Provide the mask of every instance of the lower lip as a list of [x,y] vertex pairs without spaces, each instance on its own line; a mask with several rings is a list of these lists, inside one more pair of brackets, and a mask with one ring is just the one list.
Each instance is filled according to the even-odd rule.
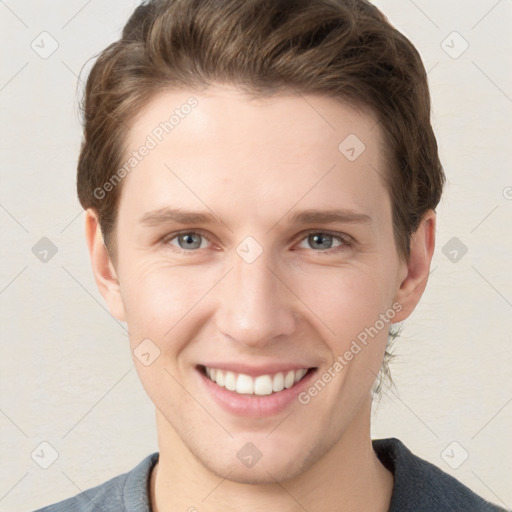
[[302,379],[291,387],[287,389],[267,395],[245,395],[236,393],[218,385],[212,381],[198,369],[197,371],[203,386],[206,388],[213,400],[225,410],[235,415],[247,417],[263,417],[275,415],[286,409],[308,385],[316,372],[316,369],[308,372]]

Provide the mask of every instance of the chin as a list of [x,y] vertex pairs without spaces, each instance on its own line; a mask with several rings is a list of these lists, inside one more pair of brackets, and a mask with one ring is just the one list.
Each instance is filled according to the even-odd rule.
[[[200,463],[219,478],[242,484],[257,485],[263,485],[280,483],[298,477],[314,464],[324,454],[324,450],[329,447],[317,447],[317,449],[307,450],[298,446],[295,450],[282,450],[276,446],[274,450],[269,442],[264,449],[264,453],[259,452],[250,441],[240,449],[239,447],[234,451],[228,448],[220,453],[214,449],[208,458],[198,457]],[[256,458],[244,461],[248,454],[252,454]],[[225,456],[228,452],[233,456]]]
[[218,463],[214,464],[208,464],[203,461],[204,465],[217,476],[224,479],[241,484],[256,485],[271,485],[295,478],[303,472],[304,468],[304,461],[291,461],[288,457],[288,461],[268,461],[265,466],[261,459],[256,465],[251,468],[243,468],[241,463],[234,467],[229,465],[221,466]]

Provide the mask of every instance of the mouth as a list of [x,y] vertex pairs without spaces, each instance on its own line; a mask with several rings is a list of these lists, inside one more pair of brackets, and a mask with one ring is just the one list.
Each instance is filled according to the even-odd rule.
[[292,369],[256,375],[250,375],[222,369],[199,365],[198,369],[204,376],[215,384],[220,388],[224,388],[239,395],[246,395],[262,396],[275,395],[293,387],[318,368],[314,367]]

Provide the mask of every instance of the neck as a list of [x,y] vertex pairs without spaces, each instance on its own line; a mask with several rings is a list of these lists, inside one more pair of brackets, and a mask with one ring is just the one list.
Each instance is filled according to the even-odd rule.
[[360,411],[340,438],[324,456],[295,478],[271,484],[248,484],[230,480],[228,474],[225,479],[211,472],[187,448],[163,416],[157,410],[157,420],[160,454],[158,463],[151,475],[150,490],[152,512],[169,512],[176,510],[211,512],[228,512],[241,510],[253,512],[259,511],[274,512],[286,510],[291,512],[300,511],[346,512],[356,510],[360,511],[387,512],[391,498],[394,477],[380,462],[373,450],[370,434],[370,417],[371,399],[366,407]]

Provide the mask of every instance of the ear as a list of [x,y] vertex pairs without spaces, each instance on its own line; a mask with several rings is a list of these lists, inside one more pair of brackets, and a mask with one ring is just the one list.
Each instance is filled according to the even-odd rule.
[[90,255],[93,272],[97,286],[107,305],[112,315],[120,321],[125,321],[125,311],[120,289],[120,285],[118,279],[115,268],[111,261],[110,256],[104,242],[97,215],[92,209],[86,209],[85,229],[86,239]]
[[404,270],[400,286],[395,297],[395,301],[402,305],[402,309],[395,317],[394,322],[400,322],[408,318],[415,308],[424,292],[428,279],[430,271],[430,266],[435,246],[436,213],[432,210],[428,210],[423,216],[419,224],[417,231],[411,236],[410,243],[410,255],[408,259],[404,264]]

